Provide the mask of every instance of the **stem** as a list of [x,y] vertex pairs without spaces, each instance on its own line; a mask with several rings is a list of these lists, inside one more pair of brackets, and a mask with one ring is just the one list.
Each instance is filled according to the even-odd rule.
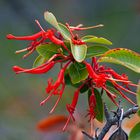
[[[90,134],[86,134],[88,133],[82,131],[82,133],[86,135],[86,137],[87,135],[89,139],[94,140],[103,140],[104,137],[112,126],[113,126],[114,124],[115,126],[118,121],[118,116],[114,115],[116,116],[111,117],[105,104],[105,113],[106,119],[107,121],[102,129],[102,130],[98,136],[99,137],[95,138],[88,135]],[[137,106],[132,106],[134,107],[130,108],[125,112],[124,113],[122,117],[122,120],[129,117],[130,115],[134,114],[138,111],[139,107]],[[121,112],[116,112],[119,113]]]

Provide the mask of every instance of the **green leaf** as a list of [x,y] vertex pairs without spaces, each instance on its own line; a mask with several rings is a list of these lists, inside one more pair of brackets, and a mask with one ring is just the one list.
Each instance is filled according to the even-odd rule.
[[140,140],[140,122],[138,123],[137,123],[133,129],[131,131],[129,136],[129,140]]
[[[71,51],[71,46],[69,41],[64,41],[65,46]],[[62,47],[61,49],[63,50],[63,54],[67,56],[69,55],[69,52],[65,49]]]
[[46,58],[45,58],[40,55],[35,59],[35,60],[33,64],[33,67],[37,67],[44,63],[46,60]]
[[71,79],[71,82],[74,84],[79,83],[81,81],[86,79],[88,75],[88,73],[85,65],[81,63],[79,63],[75,62],[71,64],[69,68],[69,75]]
[[59,28],[59,26],[55,16],[50,12],[47,11],[44,13],[44,17],[46,21],[57,29]]
[[68,85],[72,86],[76,88],[78,88],[82,83],[81,82],[79,83],[74,84],[72,83],[70,78],[69,73],[66,72],[65,75],[65,84]]
[[46,59],[49,59],[50,58],[55,54],[60,52],[60,46],[56,45],[52,43],[48,43],[50,44],[41,45],[37,47],[37,51],[40,55]]
[[101,56],[98,60],[98,62],[106,62],[118,64],[122,65],[136,72],[140,73],[140,54],[137,53],[131,50],[123,48],[115,48],[117,49],[113,49],[108,51]]
[[67,85],[71,85],[72,83],[70,78],[69,73],[65,72],[65,84]]
[[88,36],[86,36],[82,38],[82,42],[83,41],[87,43],[95,43],[107,45],[112,45],[112,42],[102,37],[98,37],[90,35]]
[[81,62],[86,58],[87,50],[87,45],[86,44],[80,45],[75,45],[71,43],[71,50],[74,58],[77,62]]
[[84,93],[89,90],[89,86],[86,84],[80,89],[80,93]]
[[71,40],[71,36],[69,31],[65,25],[61,23],[58,23],[59,27],[58,29],[63,36],[66,40]]
[[136,95],[137,99],[137,103],[140,108],[140,81],[138,84],[137,93],[137,97]]
[[139,117],[140,115],[140,111],[139,109],[137,113],[138,115]]
[[96,105],[95,109],[96,115],[96,119],[101,122],[103,122],[104,111],[103,107],[104,108],[101,95],[99,91],[96,89],[94,89],[94,91],[96,99]]
[[66,26],[61,23],[58,23],[57,19],[56,18],[52,13],[47,11],[47,12],[44,13],[44,17],[46,21],[58,30],[66,40],[70,40],[71,36],[69,32],[69,31]]
[[99,56],[103,54],[109,50],[107,47],[103,46],[88,46],[87,51],[86,58],[94,57],[95,56]]

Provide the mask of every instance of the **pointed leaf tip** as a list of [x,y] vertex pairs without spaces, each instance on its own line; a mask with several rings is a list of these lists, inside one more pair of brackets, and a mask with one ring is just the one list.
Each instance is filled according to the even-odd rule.
[[51,12],[47,11],[44,13],[44,17],[47,22],[53,26],[58,29],[59,28],[58,23],[55,16],[51,13]]
[[112,63],[119,64],[128,68],[138,73],[140,73],[140,54],[137,53],[131,50],[123,48],[115,48],[117,49],[113,49],[108,51],[101,56],[98,60],[98,62],[107,62]]

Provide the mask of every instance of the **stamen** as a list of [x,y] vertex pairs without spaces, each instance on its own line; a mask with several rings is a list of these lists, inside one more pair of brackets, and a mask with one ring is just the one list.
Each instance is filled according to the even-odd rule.
[[109,97],[113,102],[115,104],[118,106],[118,104],[115,100],[114,98],[116,98],[116,96],[110,92],[107,88],[103,87],[102,87],[106,92]]
[[34,52],[35,48],[33,48],[33,49],[29,51],[29,52],[24,55],[23,56],[22,58],[24,59]]
[[121,96],[127,100],[131,103],[135,105],[136,105],[133,101],[124,94],[117,88],[117,89],[121,95]]
[[63,131],[65,131],[67,127],[69,122],[70,122],[71,116],[69,116],[63,128]]
[[28,50],[28,48],[24,48],[26,49],[19,50],[14,53],[18,54],[22,52],[24,52]]
[[114,86],[116,86],[121,89],[134,95],[136,95],[136,93],[127,89],[126,89],[115,82],[113,82]]
[[35,21],[41,30],[41,31],[45,32],[45,31],[42,27],[38,20],[35,20]]
[[53,93],[54,92],[50,93],[48,97],[40,103],[40,106],[43,106],[50,98],[53,94]]
[[74,27],[72,26],[68,28],[79,31],[84,30],[93,29],[94,28],[103,27],[105,25],[102,24],[97,25],[88,27],[79,28],[81,27]]
[[55,109],[59,102],[61,98],[65,88],[65,85],[64,82],[61,90],[59,94],[60,94],[59,97],[56,102],[54,106],[49,113],[52,113]]

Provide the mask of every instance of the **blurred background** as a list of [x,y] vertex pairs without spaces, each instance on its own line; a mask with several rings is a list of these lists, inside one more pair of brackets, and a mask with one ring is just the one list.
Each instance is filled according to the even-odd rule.
[[[76,25],[81,23],[87,26],[93,25],[100,24],[100,23],[105,25],[103,28],[87,31],[81,34],[86,33],[104,37],[114,42],[112,48],[119,47],[125,47],[131,49],[140,53],[140,0],[119,0],[115,1],[109,0],[66,0],[7,0],[0,0],[0,68],[0,140],[46,140],[61,139],[67,139],[67,135],[62,133],[55,133],[55,135],[48,134],[39,132],[36,128],[38,121],[48,116],[49,109],[51,109],[52,104],[51,102],[53,99],[43,107],[39,107],[39,103],[46,97],[45,92],[45,88],[47,85],[47,78],[51,76],[57,77],[57,71],[53,70],[47,74],[43,75],[30,75],[26,74],[16,75],[12,70],[12,66],[17,65],[25,67],[31,67],[35,57],[36,57],[36,53],[27,58],[23,60],[22,58],[22,54],[16,55],[14,53],[16,50],[24,48],[29,43],[22,41],[16,41],[6,40],[5,36],[10,33],[17,35],[29,35],[40,31],[34,20],[38,19],[43,27],[47,29],[47,26],[43,16],[45,10],[47,10],[51,12],[57,17],[58,21],[65,23],[66,21],[72,25]],[[75,90],[70,88],[72,87],[67,87],[63,100],[57,108],[55,112],[57,114],[66,114],[65,108],[65,104],[70,101],[68,100],[71,95],[67,92]],[[125,72],[130,75],[130,79],[136,83],[140,77],[139,75],[131,71],[121,67],[113,65],[119,72]],[[84,95],[80,97],[79,108],[82,104],[86,105],[88,103],[83,103]],[[127,102],[124,102],[124,104],[128,105]]]

